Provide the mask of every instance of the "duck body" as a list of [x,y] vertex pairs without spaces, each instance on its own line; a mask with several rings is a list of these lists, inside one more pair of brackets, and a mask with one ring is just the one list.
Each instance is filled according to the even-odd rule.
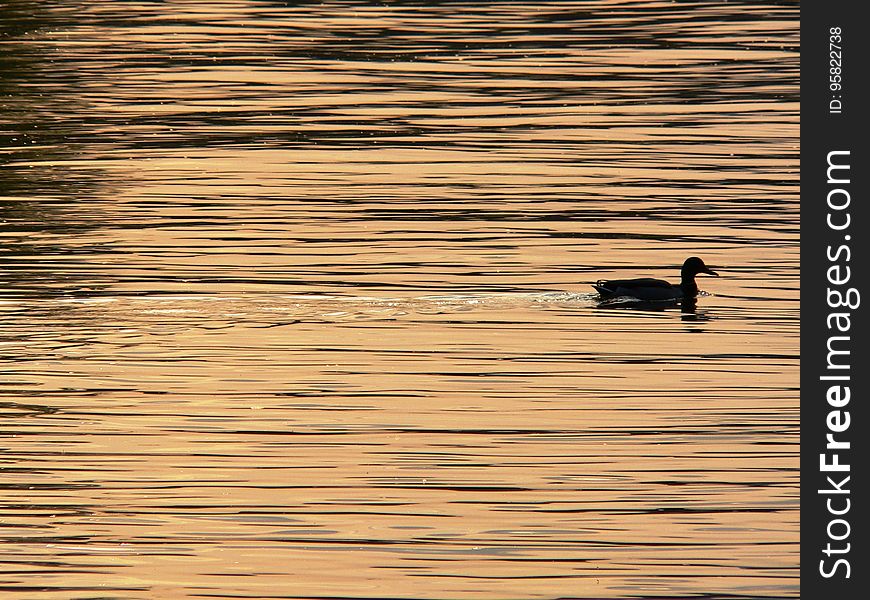
[[672,284],[664,280],[649,278],[643,278],[616,280],[600,280],[593,285],[603,300],[625,297],[645,302],[674,301],[696,297],[699,291],[695,279],[696,274],[703,273],[718,276],[715,272],[708,268],[699,257],[691,257],[685,261],[681,270],[681,284]]
[[679,285],[673,285],[663,280],[648,278],[639,278],[635,279],[599,281],[593,286],[599,293],[602,298],[607,299],[621,297],[636,298],[634,299],[652,301],[681,299],[687,295]]

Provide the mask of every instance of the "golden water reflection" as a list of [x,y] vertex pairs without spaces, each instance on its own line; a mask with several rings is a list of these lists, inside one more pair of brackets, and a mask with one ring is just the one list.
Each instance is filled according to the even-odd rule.
[[[0,350],[4,461],[2,590],[13,597],[241,598],[789,598],[798,597],[798,7],[773,3],[574,2],[473,4],[222,2],[107,2],[83,4],[17,1],[2,8],[4,60],[0,187]],[[600,278],[652,275],[674,280],[686,256],[700,255],[723,276],[704,280],[695,310],[622,310],[597,306],[590,284]]]

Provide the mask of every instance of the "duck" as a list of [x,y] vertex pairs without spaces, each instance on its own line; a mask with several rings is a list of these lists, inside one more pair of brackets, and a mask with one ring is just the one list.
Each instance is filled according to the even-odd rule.
[[686,260],[681,269],[681,284],[672,284],[660,279],[646,278],[615,280],[599,280],[593,286],[598,292],[602,300],[606,300],[621,297],[629,297],[643,302],[666,301],[676,301],[686,299],[694,299],[697,295],[699,290],[695,280],[696,275],[702,273],[718,277],[717,273],[707,267],[701,258],[692,256]]

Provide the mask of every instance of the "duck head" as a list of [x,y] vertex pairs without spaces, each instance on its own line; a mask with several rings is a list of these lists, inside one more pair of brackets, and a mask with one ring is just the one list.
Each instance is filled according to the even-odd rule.
[[703,273],[718,277],[719,275],[706,266],[702,259],[697,257],[689,257],[684,263],[681,270],[682,278],[685,280],[690,279],[694,279],[694,276],[700,273]]

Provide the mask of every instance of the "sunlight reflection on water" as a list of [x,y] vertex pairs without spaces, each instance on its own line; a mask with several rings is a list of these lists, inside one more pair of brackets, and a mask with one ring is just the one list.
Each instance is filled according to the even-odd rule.
[[[0,589],[15,596],[226,597],[445,598],[798,598],[798,67],[798,9],[781,3],[589,3],[292,3],[248,0],[78,3],[17,0],[0,5],[5,54],[0,215],[0,351],[5,473],[3,559],[9,568]],[[596,279],[651,276],[674,281],[686,256],[698,255],[720,272],[691,307],[601,306],[590,286]]]

